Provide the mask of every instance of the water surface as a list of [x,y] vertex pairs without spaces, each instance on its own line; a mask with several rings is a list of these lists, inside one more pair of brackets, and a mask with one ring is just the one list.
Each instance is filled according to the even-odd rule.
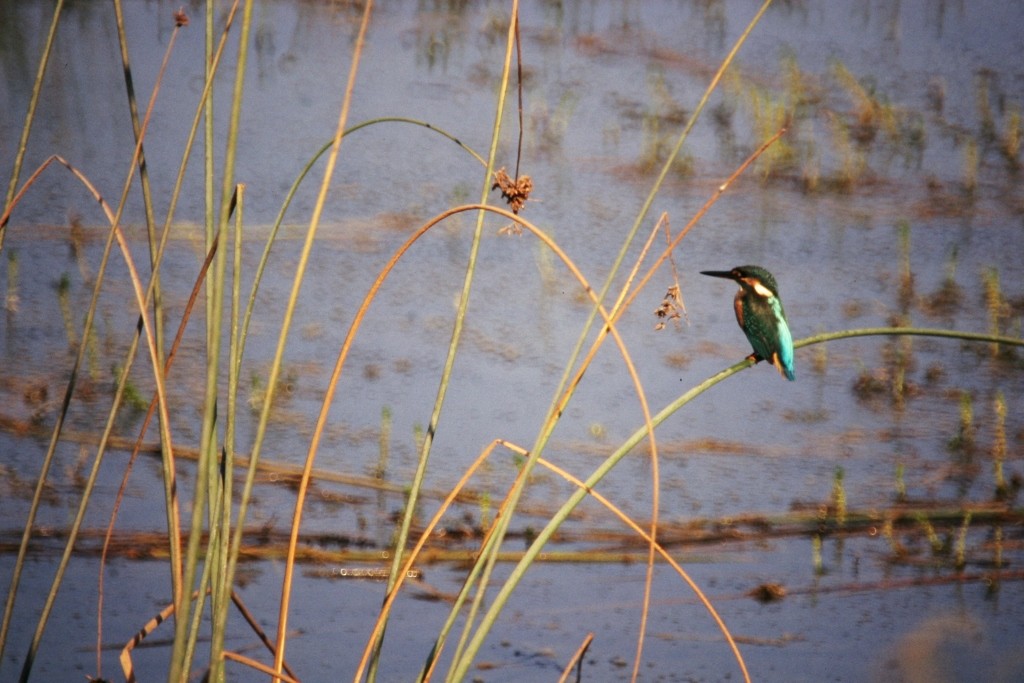
[[[664,267],[619,324],[653,410],[750,352],[730,310],[734,286],[696,273],[757,262],[777,275],[795,339],[843,329],[899,324],[1020,335],[1022,296],[1020,153],[1006,150],[1024,102],[1022,9],[1008,2],[782,3],[770,8],[699,122],[641,228],[645,236],[663,212],[678,231],[752,149],[778,128],[774,109],[797,114],[776,155],[763,157],[704,218],[673,254],[687,316],[657,332],[653,313],[674,276]],[[975,520],[962,538],[967,564],[954,567],[963,510],[993,503],[998,397],[1005,402],[1006,479],[1021,478],[1024,384],[1019,356],[953,340],[863,337],[800,349],[795,384],[762,365],[731,378],[684,408],[659,428],[662,538],[698,520],[719,533],[742,519],[786,520],[792,512],[825,510],[820,534],[736,524],[743,540],[670,546],[734,631],[755,680],[913,680],[914,671],[935,671],[932,680],[1016,680],[1024,670],[1017,647],[1024,625],[1018,574],[1020,523]],[[523,215],[552,235],[596,286],[602,283],[673,142],[717,66],[755,12],[754,2],[526,2],[522,8],[524,127],[522,166],[536,187]],[[478,199],[484,170],[470,154],[426,128],[394,122],[370,125],[345,140],[284,361],[288,387],[276,408],[263,458],[270,463],[301,464],[339,345],[362,298],[387,259],[417,227],[446,208]],[[0,324],[4,543],[15,548],[65,383],[106,233],[96,204],[67,172],[51,167],[13,213],[2,250],[8,309]],[[504,220],[488,218],[466,331],[427,476],[430,488],[447,492],[485,444],[498,437],[530,447],[589,309],[577,284],[534,237],[503,234]],[[392,414],[390,482],[405,487],[416,464],[415,430],[428,422],[469,250],[473,218],[450,219],[409,250],[370,311],[337,394],[317,465],[327,471],[368,477],[376,470],[382,409]],[[289,185],[333,132],[360,14],[347,3],[257,2],[236,174],[247,187],[244,292]],[[507,21],[506,4],[389,2],[376,5],[349,122],[409,116],[445,130],[482,155],[489,145]],[[629,678],[635,653],[643,564],[540,563],[529,573],[480,656],[479,680],[553,680],[587,632],[595,632],[583,679]],[[111,203],[119,196],[134,146],[111,9],[75,2],[65,11],[25,161],[29,171],[56,153],[84,172]],[[122,361],[135,317],[125,266],[115,257],[104,290],[88,382],[68,414],[70,436],[61,445],[0,673],[19,670],[61,547],[43,531],[66,529],[77,504],[79,478],[108,405],[113,366]],[[384,591],[377,581],[329,581],[332,566],[309,567],[297,581],[288,658],[304,681],[335,680],[352,672]],[[668,566],[658,566],[641,674],[645,680],[736,680],[740,673],[711,621]],[[597,356],[545,455],[583,478],[643,422],[631,381],[611,345]],[[190,5],[162,84],[145,149],[161,222],[202,85],[203,9]],[[95,672],[95,539],[69,571],[34,670],[34,680],[62,680]],[[290,208],[260,293],[243,374],[254,406],[265,379],[318,184],[319,165]],[[45,5],[20,3],[0,7],[0,166],[10,169],[49,17]],[[107,570],[104,675],[113,678],[118,648],[169,599],[166,565],[118,556]],[[384,551],[401,497],[323,483],[327,495],[310,501],[304,529]],[[187,176],[163,276],[169,323],[176,325],[203,257],[201,144]],[[382,680],[412,679],[447,611],[447,602],[403,600],[386,643]],[[150,1],[124,8],[136,91],[145,103],[172,32],[175,3]],[[178,447],[194,449],[199,438],[203,335],[198,325],[188,333],[170,386]],[[835,529],[833,488],[840,470],[847,509],[884,516],[899,501],[953,511],[937,532],[947,549],[932,551],[924,524]],[[610,514],[588,500],[557,549],[595,548],[646,554]],[[638,448],[598,488],[638,521],[650,518],[651,460]],[[144,457],[132,476],[118,529],[161,531],[159,463]],[[276,620],[281,562],[247,563],[241,595],[270,633]],[[521,537],[572,490],[553,474],[537,473],[513,529]],[[295,492],[263,476],[250,522],[269,531],[287,526]],[[128,453],[110,453],[85,526],[104,529]],[[512,457],[501,454],[473,486],[500,498],[516,472]],[[147,259],[142,203],[135,191],[123,219],[140,264]],[[515,97],[507,107],[498,165],[515,169],[517,132]],[[424,566],[427,586],[455,593],[463,574],[457,565]],[[141,681],[163,676],[167,647],[136,652]],[[787,588],[784,600],[761,605],[747,593],[766,582]],[[219,131],[226,125],[231,79],[222,79],[215,106]],[[250,449],[258,414],[244,410],[238,450]],[[487,511],[468,504],[450,524],[475,524]],[[240,622],[231,648],[249,649],[256,641]],[[124,415],[117,431],[133,438],[142,413]],[[143,361],[133,373],[143,396],[153,387]],[[966,405],[974,421],[965,447],[961,423]],[[4,578],[15,561],[10,549],[0,559]]]

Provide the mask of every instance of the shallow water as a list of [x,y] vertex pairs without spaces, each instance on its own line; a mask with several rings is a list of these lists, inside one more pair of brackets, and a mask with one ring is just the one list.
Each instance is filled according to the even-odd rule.
[[[684,323],[656,333],[653,313],[673,275],[664,267],[619,325],[654,412],[750,351],[730,312],[734,285],[696,272],[759,262],[777,276],[794,337],[893,323],[983,332],[991,327],[985,274],[998,273],[1002,333],[1020,336],[1024,286],[1019,151],[1009,162],[999,147],[1023,105],[1021,8],[1009,3],[798,3],[771,7],[684,147],[690,170],[670,175],[643,226],[644,235],[664,211],[677,231],[760,141],[758,113],[800,97],[799,116],[785,138],[793,159],[766,180],[767,158],[750,170],[687,236],[674,255],[687,313]],[[661,516],[668,528],[707,518],[720,528],[745,515],[776,519],[829,504],[838,469],[850,511],[883,511],[895,504],[901,471],[908,501],[957,510],[993,500],[996,397],[1006,401],[1007,478],[1022,476],[1022,362],[956,340],[862,337],[799,349],[794,384],[762,364],[712,388],[659,427]],[[751,534],[743,540],[671,547],[734,631],[755,680],[894,680],[939,663],[940,680],[1016,680],[1024,669],[1015,648],[1024,627],[1018,578],[1020,527],[1012,516],[1006,523],[974,522],[966,536],[965,581],[957,584],[949,553],[931,553],[923,525],[840,534],[827,527],[816,562],[813,533]],[[551,234],[596,286],[600,286],[670,147],[716,67],[756,9],[751,2],[526,2],[522,11],[525,127],[522,166],[536,187],[523,215]],[[383,122],[347,137],[295,319],[285,365],[286,382],[263,453],[266,461],[301,464],[339,344],[375,275],[409,234],[439,211],[478,198],[482,166],[451,142],[419,126]],[[94,202],[65,171],[52,168],[13,213],[0,262],[10,304],[0,323],[4,544],[16,544],[64,385],[106,232]],[[488,219],[465,338],[434,447],[428,486],[446,492],[486,443],[500,437],[529,448],[589,309],[578,286],[534,237],[501,235],[503,220]],[[408,252],[371,309],[339,389],[317,467],[367,477],[376,469],[382,408],[393,415],[388,481],[404,486],[415,467],[414,429],[428,422],[474,225],[468,216],[445,222]],[[359,14],[345,5],[263,1],[257,5],[236,176],[247,185],[244,292],[289,184],[333,132]],[[382,2],[376,6],[349,123],[393,115],[422,119],[483,154],[490,139],[508,8],[504,4]],[[533,568],[481,654],[480,680],[552,680],[589,630],[597,636],[584,661],[592,680],[629,678],[635,653],[643,564],[541,564]],[[110,8],[77,2],[67,9],[24,168],[60,153],[116,203],[133,147]],[[376,581],[332,581],[313,575],[298,578],[288,657],[304,681],[335,680],[352,672],[383,591]],[[737,680],[739,672],[713,624],[673,572],[660,565],[641,672],[644,680]],[[634,391],[617,352],[609,345],[589,370],[545,456],[584,477],[643,422]],[[145,145],[161,221],[202,83],[202,9],[177,39]],[[22,3],[0,7],[0,167],[10,169],[48,17],[43,6]],[[34,670],[34,681],[94,672],[96,560],[87,556],[73,562]],[[243,377],[255,398],[268,368],[318,183],[319,165],[292,205],[260,292]],[[121,361],[135,317],[125,268],[116,257],[101,302],[89,392],[71,405],[69,430],[94,434],[109,404],[110,368]],[[165,564],[117,558],[108,571],[105,641],[122,644],[168,600]],[[177,323],[203,255],[201,149],[196,148],[163,274],[170,324]],[[356,501],[312,500],[304,527],[383,548],[401,498],[324,484]],[[447,611],[446,602],[403,601],[386,645],[383,680],[411,679]],[[174,3],[152,2],[125,7],[136,90],[145,102],[171,33]],[[40,540],[20,592],[0,678],[19,669],[61,545]],[[176,443],[193,449],[199,438],[202,332],[189,331],[171,383]],[[69,438],[61,447],[38,528],[67,529],[90,448]],[[598,488],[637,520],[650,518],[651,461],[638,448]],[[587,501],[558,549],[603,548],[646,554],[609,513]],[[160,531],[159,464],[144,458],[133,474],[119,529]],[[242,596],[271,633],[276,617],[282,565],[265,560],[248,565]],[[512,522],[517,533],[536,526],[572,490],[551,474],[537,473],[525,500],[541,512]],[[250,521],[282,529],[291,515],[295,492],[266,476]],[[85,527],[104,529],[127,453],[110,453]],[[474,486],[500,497],[516,471],[512,459],[502,453]],[[452,594],[463,576],[456,565],[425,566],[427,584]],[[125,214],[137,260],[147,259],[138,193]],[[136,652],[141,681],[162,676],[167,648]],[[515,100],[508,110],[498,165],[515,168]],[[966,395],[974,418],[974,449],[954,449]],[[762,583],[782,583],[789,595],[762,605],[746,595]],[[876,393],[856,389],[901,372],[909,385],[902,400],[884,380]],[[243,410],[239,450],[251,446],[257,414]],[[865,96],[881,124],[875,130],[855,125]],[[960,296],[952,306],[940,307],[936,295],[951,277]],[[142,362],[133,377],[144,397],[153,385]],[[229,78],[215,108],[221,128],[228,111]],[[141,412],[120,421],[118,433],[134,437]],[[0,555],[0,578],[9,576],[15,551]],[[117,671],[112,649],[104,654],[104,675]],[[240,623],[235,648],[255,642]],[[955,542],[959,521],[937,531]],[[478,520],[479,505],[456,512]]]

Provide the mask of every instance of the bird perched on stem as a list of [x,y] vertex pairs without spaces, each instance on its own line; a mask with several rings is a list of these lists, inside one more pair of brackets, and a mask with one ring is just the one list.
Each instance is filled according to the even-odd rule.
[[750,357],[755,363],[764,359],[770,362],[790,381],[795,380],[793,343],[775,278],[764,268],[754,265],[734,267],[731,271],[700,271],[705,275],[733,280],[741,287],[734,298],[734,308],[737,321],[754,350]]

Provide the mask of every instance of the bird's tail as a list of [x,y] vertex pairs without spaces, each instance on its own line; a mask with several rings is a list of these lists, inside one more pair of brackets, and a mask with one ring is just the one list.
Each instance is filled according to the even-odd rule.
[[785,364],[781,358],[779,353],[777,352],[772,354],[771,362],[784,377],[790,381],[795,381],[795,372],[791,364]]

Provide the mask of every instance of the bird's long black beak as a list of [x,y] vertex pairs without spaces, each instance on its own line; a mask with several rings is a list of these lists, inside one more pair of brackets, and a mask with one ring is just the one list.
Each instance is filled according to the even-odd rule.
[[700,271],[701,274],[714,277],[729,279],[735,279],[731,271]]

